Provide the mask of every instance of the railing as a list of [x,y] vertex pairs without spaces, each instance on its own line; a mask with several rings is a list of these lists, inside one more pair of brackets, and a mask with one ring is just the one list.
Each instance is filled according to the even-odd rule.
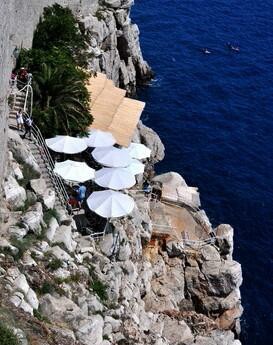
[[[66,208],[68,201],[69,198],[67,193],[62,179],[58,176],[54,174],[53,170],[55,165],[44,139],[40,130],[36,125],[32,125],[32,133],[35,140],[35,144],[37,145],[40,152],[41,156],[44,161],[52,182],[54,186],[56,192],[62,205]],[[32,117],[33,97],[33,90],[31,84],[31,79],[25,84],[22,82],[17,80],[16,82],[17,89],[21,84],[22,88],[13,93],[16,98],[16,94],[20,92],[24,92],[25,94],[24,106],[23,110],[27,117]],[[29,105],[29,110],[28,107],[28,100],[30,96]]]
[[[214,236],[203,239],[197,240],[191,240],[187,238],[182,238],[176,241],[179,244],[183,247],[187,246],[196,248],[197,247],[200,249],[202,246],[210,244],[214,244],[216,241],[217,240],[222,240],[226,237],[222,236],[218,236],[214,235]],[[166,225],[157,224],[153,223],[152,225],[158,228],[167,229],[172,231],[176,231],[178,229],[177,228]]]
[[54,174],[53,170],[55,165],[47,146],[39,128],[35,125],[33,125],[32,128],[32,133],[34,137],[36,142],[34,143],[37,145],[40,152],[41,156],[44,161],[51,179],[60,200],[63,206],[66,207],[68,202],[69,197],[66,191],[63,181],[58,175]]
[[[224,239],[224,237],[218,236],[214,236],[208,238],[197,240],[192,240],[184,238],[182,238],[176,241],[179,244],[183,247],[187,246],[190,247],[197,247],[199,248],[205,245],[212,244],[214,244],[216,240]],[[157,224],[153,223],[152,225],[158,228],[167,229],[171,231],[175,231],[176,233],[177,228],[166,225]]]
[[[49,150],[44,139],[40,130],[37,125],[32,124],[32,134],[34,138],[34,143],[38,148],[41,156],[44,161],[51,180],[54,186],[55,190],[62,205],[65,209],[67,207],[69,198],[64,184],[62,178],[55,174],[53,171],[55,164],[52,158]],[[23,92],[25,93],[24,108],[24,112],[27,117],[32,117],[33,97],[33,90],[31,84],[31,79],[27,84],[17,80],[12,82],[16,83],[17,89],[13,94],[16,98],[16,94]],[[97,240],[104,236],[109,228],[109,222],[108,220],[102,232],[95,232],[90,235],[95,240]],[[28,100],[30,96],[29,105],[29,112],[28,109]],[[18,85],[22,87],[21,89],[18,89]],[[72,211],[73,214],[73,208]]]
[[196,215],[197,212],[201,211],[201,209],[192,205],[187,204],[180,201],[179,200],[179,204],[175,203],[175,201],[171,202],[164,200],[162,200],[163,203],[168,205],[177,207],[178,208],[183,208],[187,210],[198,224],[208,233],[210,233],[211,229],[209,227],[206,222]]

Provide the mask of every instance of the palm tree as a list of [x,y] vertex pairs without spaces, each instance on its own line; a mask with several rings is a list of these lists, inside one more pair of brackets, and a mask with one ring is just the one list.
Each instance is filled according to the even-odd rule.
[[43,63],[40,72],[35,73],[33,83],[35,104],[35,108],[33,114],[35,121],[40,127],[45,136],[51,136],[57,134],[66,134],[71,135],[85,131],[87,127],[91,124],[93,119],[89,109],[89,95],[84,83],[84,79],[80,72],[73,66],[53,67]]

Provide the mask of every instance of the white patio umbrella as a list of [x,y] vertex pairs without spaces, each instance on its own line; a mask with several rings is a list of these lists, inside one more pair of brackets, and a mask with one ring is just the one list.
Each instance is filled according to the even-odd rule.
[[84,182],[93,179],[95,175],[95,170],[91,168],[84,162],[80,162],[69,160],[67,160],[63,162],[59,162],[55,163],[55,166],[53,171],[64,179],[66,180],[78,182]]
[[129,166],[124,169],[126,169],[132,173],[134,175],[135,175],[139,174],[144,173],[145,165],[136,159],[132,159],[132,161]]
[[100,186],[112,189],[118,190],[132,187],[136,182],[134,175],[126,168],[103,168],[95,172],[95,182]]
[[45,140],[48,147],[52,150],[56,152],[70,154],[74,154],[79,153],[83,151],[87,148],[87,145],[84,139],[82,138],[71,137],[71,136],[58,135],[56,137],[48,139]]
[[149,158],[151,154],[151,150],[149,148],[142,144],[138,143],[131,143],[128,148],[124,149],[126,150],[130,153],[129,154],[132,158],[141,159]]
[[89,147],[108,147],[113,145],[117,142],[116,141],[113,135],[109,132],[103,131],[96,129],[91,129],[89,132],[89,136],[86,138],[85,139],[86,142]]
[[94,159],[102,165],[109,167],[124,167],[128,166],[131,162],[131,158],[129,154],[125,149],[121,149],[113,147],[105,147],[103,148],[95,148],[92,153],[91,153]]
[[104,191],[94,192],[88,197],[87,202],[89,208],[96,213],[101,216],[105,218],[121,217],[127,215],[133,211],[135,203],[133,199],[129,196],[122,193],[110,190],[106,190]]

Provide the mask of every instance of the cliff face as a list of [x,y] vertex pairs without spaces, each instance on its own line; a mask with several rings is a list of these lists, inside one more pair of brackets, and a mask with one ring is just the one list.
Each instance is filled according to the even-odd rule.
[[12,69],[15,63],[14,50],[21,47],[30,48],[32,44],[33,33],[41,15],[44,7],[57,3],[71,8],[73,12],[82,23],[82,27],[90,32],[90,57],[89,66],[92,70],[105,72],[108,77],[114,81],[116,85],[125,88],[130,94],[134,93],[137,83],[141,83],[146,81],[151,78],[151,70],[147,64],[143,59],[139,44],[138,38],[139,34],[137,25],[131,23],[130,16],[130,9],[133,3],[132,0],[41,0],[31,0],[27,1],[21,0],[3,0],[0,4],[1,21],[0,26],[0,77],[1,82],[0,93],[0,143],[1,147],[0,158],[0,177],[3,178],[4,163],[6,158],[7,126],[9,86],[9,80]]
[[[16,46],[30,47],[34,29],[45,6],[57,2],[63,5],[69,5],[80,20],[84,29],[91,33],[89,67],[104,72],[118,84],[133,92],[137,83],[150,77],[150,69],[143,60],[139,46],[137,27],[130,22],[129,12],[132,0],[109,0],[31,1],[5,0],[0,3],[0,12],[4,20],[0,22],[1,41],[0,64],[1,81],[0,166],[2,170],[7,166],[3,188],[4,201],[0,210],[1,231],[0,244],[0,282],[1,318],[15,327],[22,340],[22,344],[67,345],[191,345],[240,345],[239,341],[234,339],[240,330],[239,319],[242,312],[239,287],[242,281],[240,265],[232,259],[233,241],[233,229],[227,225],[221,225],[214,229],[217,239],[199,244],[186,246],[183,241],[156,237],[151,212],[151,205],[143,194],[135,193],[136,206],[133,214],[122,220],[116,220],[102,241],[96,242],[88,236],[83,236],[77,229],[73,220],[61,209],[58,217],[50,210],[56,205],[54,191],[48,189],[39,169],[27,147],[16,132],[9,131],[9,152],[5,149],[8,131],[6,127],[8,114],[7,97],[9,93],[9,76],[14,62],[13,51]],[[140,123],[133,139],[144,143],[152,149],[152,162],[160,161],[164,156],[164,147],[155,132]],[[212,231],[210,224],[204,212],[196,211],[192,215]],[[155,178],[157,182],[167,178],[162,176]]]
[[89,31],[91,35],[90,49],[91,57],[89,63],[90,69],[103,72],[117,85],[127,90],[130,95],[136,91],[136,85],[151,79],[152,75],[151,69],[143,59],[139,44],[139,31],[137,25],[131,23],[130,14],[130,9],[134,0],[101,0],[93,13],[88,16],[83,17],[82,20],[85,29]]
[[[216,240],[186,245],[176,239],[156,235],[152,217],[153,204],[144,194],[131,192],[136,202],[136,207],[130,216],[112,221],[111,227],[102,240],[96,242],[89,236],[84,236],[76,229],[74,220],[59,209],[59,217],[48,209],[55,206],[54,192],[47,189],[44,179],[44,172],[39,178],[39,168],[22,140],[16,132],[9,131],[9,161],[4,190],[6,202],[0,211],[2,218],[0,244],[0,282],[1,310],[0,317],[15,327],[23,339],[29,339],[22,344],[67,345],[221,345],[241,345],[234,337],[240,332],[239,321],[242,311],[239,288],[242,281],[241,266],[232,259],[233,243],[233,229],[228,225],[220,225],[215,230]],[[146,132],[153,143],[153,157],[155,161],[162,157],[162,147],[155,134],[140,127],[138,137],[144,137]],[[204,212],[194,211],[193,215],[211,228]],[[166,174],[155,179],[166,180]]]

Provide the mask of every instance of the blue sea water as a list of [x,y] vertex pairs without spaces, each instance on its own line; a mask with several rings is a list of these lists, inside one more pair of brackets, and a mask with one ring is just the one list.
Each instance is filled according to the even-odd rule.
[[[172,170],[181,173],[190,185],[199,186],[202,204],[213,224],[230,223],[235,229],[235,251],[234,256],[242,265],[243,272],[242,301],[245,310],[242,320],[242,343],[246,345],[266,345],[273,344],[273,229],[272,225],[273,185],[272,173],[273,169],[273,15],[273,2],[269,0],[229,0],[136,0],[132,13],[133,20],[139,25],[142,50],[145,58],[156,72],[156,78],[150,86],[139,91],[139,98],[147,102],[143,118],[144,122],[158,132],[166,148],[166,159],[156,167],[159,173]],[[230,52],[225,45],[229,41],[240,46],[240,53]],[[209,55],[205,55],[200,51],[205,46],[213,52]]]

